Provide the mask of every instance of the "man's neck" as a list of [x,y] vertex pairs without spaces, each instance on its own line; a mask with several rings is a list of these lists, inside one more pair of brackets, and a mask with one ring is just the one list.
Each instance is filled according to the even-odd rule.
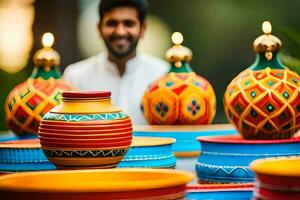
[[132,54],[126,57],[121,59],[119,58],[114,57],[112,54],[108,54],[108,59],[112,62],[116,64],[120,75],[122,77],[124,75],[126,68],[126,64],[128,61],[129,60],[135,57],[136,56],[136,52],[133,52]]

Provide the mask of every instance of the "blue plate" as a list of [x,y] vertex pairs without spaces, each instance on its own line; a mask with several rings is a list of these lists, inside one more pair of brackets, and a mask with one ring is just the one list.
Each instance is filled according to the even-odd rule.
[[214,184],[211,184],[207,185],[202,185],[188,186],[187,190],[186,199],[189,200],[201,200],[205,199],[214,200],[251,200],[252,198],[253,193],[252,195],[254,189],[252,184],[224,184],[220,185]]
[[[237,131],[230,125],[224,124],[216,125],[204,125],[188,126],[184,125],[162,126],[158,125],[148,126],[135,126],[133,132],[134,136],[158,137],[176,138],[176,142],[173,146],[173,151],[176,156],[182,157],[181,154],[190,153],[196,152],[196,157],[199,153],[200,147],[200,143],[196,139],[197,137],[202,136],[228,135],[237,134]],[[182,156],[185,157],[187,156]]]
[[237,183],[254,182],[254,174],[248,165],[254,160],[262,158],[284,156],[293,156],[300,155],[300,138],[280,140],[243,140],[239,134],[234,136],[226,136],[204,137],[199,137],[201,144],[201,153],[196,163],[196,169],[198,178],[201,183]]
[[118,166],[119,167],[145,168],[175,168],[176,163],[176,159],[172,152],[172,144],[176,141],[172,138],[168,138],[146,137],[133,137],[133,141],[129,150],[124,158]]
[[33,140],[17,140],[5,142],[0,142],[0,172],[18,172],[31,171],[50,170],[55,169],[55,166],[48,161],[42,150],[38,139]]

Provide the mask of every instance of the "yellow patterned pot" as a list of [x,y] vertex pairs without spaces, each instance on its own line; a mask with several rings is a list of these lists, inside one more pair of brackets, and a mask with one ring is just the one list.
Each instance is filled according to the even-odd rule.
[[28,137],[37,137],[39,124],[43,116],[52,108],[61,102],[61,92],[67,90],[72,90],[72,87],[61,78],[61,74],[58,66],[60,59],[58,54],[55,50],[48,46],[36,52],[34,56],[34,62],[35,66],[31,76],[24,82],[18,85],[11,91],[6,100],[5,105],[5,112],[9,128],[21,137],[25,138]]
[[292,137],[295,132],[300,128],[300,79],[299,75],[282,65],[278,58],[277,53],[281,46],[281,41],[277,38],[268,32],[269,23],[264,23],[264,29],[265,35],[261,36],[254,41],[254,49],[258,54],[255,63],[236,77],[232,81],[228,86],[224,96],[224,107],[228,120],[235,126],[245,139],[284,139]]
[[156,81],[148,88],[143,97],[142,108],[145,117],[149,124],[160,124],[164,125],[179,124],[195,125],[211,123],[214,118],[216,111],[216,97],[212,86],[206,79],[194,73],[190,67],[189,62],[193,56],[191,52],[188,48],[181,46],[182,38],[179,42],[177,38],[183,36],[177,32],[173,34],[172,39],[175,44],[167,53],[167,57],[171,64],[171,69],[168,74]]

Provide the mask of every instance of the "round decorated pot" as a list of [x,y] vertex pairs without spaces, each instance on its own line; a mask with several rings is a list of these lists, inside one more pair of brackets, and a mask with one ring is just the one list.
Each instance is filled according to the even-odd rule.
[[131,146],[124,159],[120,163],[117,167],[152,168],[175,168],[176,164],[176,159],[172,151],[172,144],[175,143],[175,139],[171,138],[146,137],[133,137],[133,140]]
[[167,74],[149,86],[144,95],[142,103],[142,108],[145,117],[149,124],[156,125],[168,125],[175,124],[192,125],[207,124],[211,123],[214,118],[216,111],[216,97],[212,86],[204,77],[200,76],[193,72],[189,64],[192,57],[191,51],[187,48],[181,45],[182,40],[180,41],[176,41],[176,37],[181,33],[173,33],[172,39],[175,44],[167,53],[167,57],[171,64],[171,69]]
[[160,200],[183,199],[185,195],[186,184],[194,178],[193,174],[183,171],[155,169],[143,169],[113,169],[91,170],[51,171],[46,172],[26,173],[21,173],[0,177],[0,199],[16,199],[29,200],[36,199],[51,200],[55,199],[74,200],[90,199],[113,200],[119,200],[123,199],[132,200]]
[[264,25],[266,30],[264,30],[265,34],[257,38],[254,42],[254,48],[257,53],[257,57],[255,63],[236,77],[232,81],[228,86],[224,95],[224,106],[226,115],[230,123],[232,123],[243,136],[246,139],[282,139],[291,138],[300,127],[300,78],[298,74],[283,66],[278,57],[278,53],[281,46],[281,41],[266,31],[270,29],[270,24],[266,22]]
[[38,139],[32,140],[19,140],[3,142],[0,142],[0,173],[22,172],[27,171],[34,171],[49,170],[56,169],[54,165],[48,161],[41,148],[40,143]]
[[4,108],[5,108],[6,117],[9,128],[22,138],[28,138],[37,137],[39,125],[42,118],[49,110],[57,105],[61,103],[61,95],[62,91],[72,90],[73,88],[61,78],[61,73],[59,69],[60,58],[57,52],[51,48],[52,43],[49,47],[45,47],[36,52],[34,56],[34,62],[35,66],[31,75],[26,81],[16,86],[9,94],[6,100]]
[[132,140],[132,124],[130,118],[119,108],[113,106],[111,102],[111,92],[107,91],[99,92],[63,92],[62,97],[62,103],[58,106],[52,109],[43,117],[39,130],[39,136],[43,150],[50,161],[58,167],[83,168],[109,168],[114,167],[122,160],[128,149]]
[[189,171],[195,173],[195,164],[199,155],[201,147],[199,142],[195,139],[199,136],[229,135],[236,134],[237,132],[231,125],[219,124],[215,124],[211,125],[184,125],[170,126],[164,125],[154,126],[150,125],[144,126],[134,126],[134,136],[158,137],[175,138],[176,142],[172,146],[172,150],[176,158],[176,169],[179,169]]
[[300,157],[292,156],[294,157],[288,157],[272,158],[255,160],[250,164],[250,168],[255,172],[255,191],[254,195],[256,199],[266,200],[270,199],[275,200],[287,199],[292,200],[300,199]]
[[245,140],[239,135],[234,135],[230,136],[199,137],[197,138],[201,144],[201,152],[196,163],[196,169],[198,177],[200,183],[237,183],[254,182],[254,174],[248,165],[253,161],[260,158],[300,155],[300,138],[295,138],[283,140]]
[[251,200],[252,198],[252,194],[254,189],[253,184],[248,183],[246,184],[211,184],[191,185],[187,186],[187,192],[186,199],[189,200],[204,199],[225,200]]

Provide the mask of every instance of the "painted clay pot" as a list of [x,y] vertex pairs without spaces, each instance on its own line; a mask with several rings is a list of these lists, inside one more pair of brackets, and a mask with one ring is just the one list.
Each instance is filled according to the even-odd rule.
[[199,137],[198,138],[201,144],[201,152],[196,163],[196,168],[198,179],[200,183],[245,183],[254,181],[254,172],[249,168],[249,164],[253,161],[260,158],[287,156],[293,156],[300,155],[300,138],[295,138],[283,140],[245,140],[239,135],[234,135],[230,136]]
[[170,71],[164,76],[150,85],[144,94],[142,104],[142,110],[147,121],[152,125],[175,125],[173,124],[189,125],[210,124],[214,118],[216,111],[216,98],[212,85],[203,77],[198,75],[194,72],[192,70],[189,63],[192,57],[192,53],[188,48],[181,46],[181,42],[172,41],[176,44],[167,52],[167,57],[171,65]]
[[175,168],[176,164],[176,158],[173,154],[172,149],[172,144],[175,143],[175,139],[171,138],[147,137],[134,137],[130,148],[124,159],[120,163],[117,167],[144,168]]
[[187,192],[186,199],[190,200],[203,199],[227,200],[248,200],[252,199],[252,194],[254,189],[253,184],[248,183],[246,184],[211,184],[191,185],[187,186]]
[[253,161],[250,165],[250,167],[255,173],[256,178],[255,181],[255,190],[254,195],[256,199],[266,200],[270,199],[275,200],[287,199],[292,200],[300,199],[300,156],[296,157],[285,157],[277,158],[261,159]]
[[186,125],[170,126],[164,125],[156,126],[134,126],[134,136],[153,137],[158,137],[173,138],[177,140],[172,146],[172,150],[176,158],[176,169],[184,170],[189,171],[195,173],[195,164],[199,155],[201,147],[199,142],[195,139],[199,136],[207,136],[224,135],[228,135],[237,134],[237,131],[231,125],[217,124],[212,125]]
[[35,66],[31,75],[26,81],[18,85],[11,91],[6,99],[5,106],[4,105],[8,127],[21,138],[37,138],[38,130],[41,119],[47,112],[61,102],[61,95],[62,91],[74,90],[71,86],[61,78],[61,73],[59,68],[60,58],[57,52],[50,47],[43,47],[45,48],[38,50],[34,56],[34,64]]
[[8,173],[17,172],[34,171],[49,170],[56,169],[54,165],[48,161],[41,148],[40,143],[38,139],[32,140],[19,140],[3,142],[0,142],[0,173]]
[[230,123],[232,123],[243,136],[246,139],[284,139],[291,138],[300,127],[300,78],[298,74],[290,70],[281,63],[278,57],[278,53],[281,46],[281,41],[269,32],[264,31],[265,35],[260,36],[255,40],[253,45],[257,55],[256,62],[236,77],[232,81],[228,86],[224,95],[224,104],[225,112]]
[[36,199],[51,200],[55,199],[74,200],[90,199],[113,200],[138,200],[142,199],[147,200],[165,200],[184,199],[185,194],[186,184],[194,178],[193,174],[187,172],[181,171],[163,169],[131,169],[113,169],[91,170],[82,170],[37,172],[21,173],[0,177],[0,199],[16,199],[29,200]]
[[132,124],[130,118],[119,108],[113,106],[111,102],[111,92],[105,91],[100,92],[63,92],[62,97],[62,103],[48,112],[43,118],[39,130],[39,136],[43,150],[50,161],[58,167],[81,168],[109,168],[114,167],[122,160],[128,149],[132,140]]

